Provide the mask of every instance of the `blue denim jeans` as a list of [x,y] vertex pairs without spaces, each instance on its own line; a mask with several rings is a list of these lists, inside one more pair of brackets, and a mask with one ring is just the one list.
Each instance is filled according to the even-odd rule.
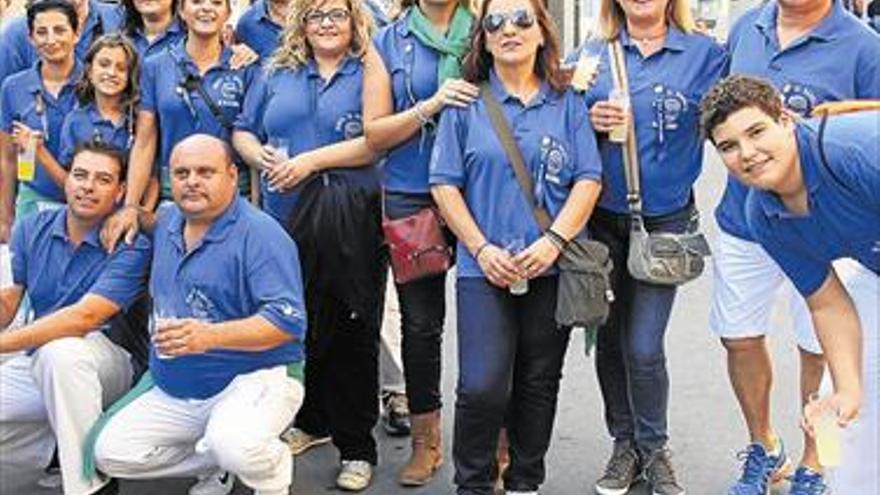
[[455,416],[453,454],[457,495],[491,495],[493,485],[491,476],[499,431],[503,425],[507,428],[510,447],[510,465],[505,474],[506,490],[525,491],[537,490],[545,477],[544,458],[551,439],[562,367],[569,338],[569,329],[557,327],[554,316],[556,302],[557,276],[530,279],[528,293],[522,296],[511,296],[507,290],[494,287],[484,278],[458,278],[457,286],[459,372]]
[[[608,321],[598,332],[596,359],[597,373],[605,407],[606,425],[611,436],[617,441],[632,441],[642,452],[650,452],[664,446],[668,439],[667,420],[669,384],[664,347],[664,339],[671,310],[676,294],[676,287],[646,283],[634,279],[627,270],[627,258],[629,250],[630,223],[628,214],[618,214],[597,208],[590,221],[590,231],[594,238],[604,243],[609,247],[614,266],[611,283],[616,296]],[[690,219],[692,206],[661,217],[644,217],[647,231],[684,232]]]

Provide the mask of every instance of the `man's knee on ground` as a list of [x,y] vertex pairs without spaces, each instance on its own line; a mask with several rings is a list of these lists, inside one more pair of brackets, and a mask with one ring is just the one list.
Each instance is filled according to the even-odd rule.
[[279,461],[279,455],[285,456],[289,454],[289,450],[278,438],[277,433],[273,434],[260,428],[251,428],[238,424],[219,425],[213,422],[208,427],[202,440],[219,465],[225,470],[240,474],[258,476],[264,472],[273,470],[275,466]]
[[124,433],[130,428],[117,421],[111,420],[104,428],[96,440],[94,452],[95,464],[100,471],[111,477],[131,477],[138,473],[155,466],[155,460],[150,460],[160,450],[156,447],[146,447],[139,443],[131,441]]

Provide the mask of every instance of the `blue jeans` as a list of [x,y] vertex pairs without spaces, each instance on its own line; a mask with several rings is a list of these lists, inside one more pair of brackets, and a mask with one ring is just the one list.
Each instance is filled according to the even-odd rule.
[[[608,321],[598,332],[596,360],[597,373],[604,401],[606,425],[611,436],[617,441],[631,441],[643,452],[650,452],[664,446],[668,439],[667,420],[669,384],[664,347],[664,340],[668,321],[676,293],[676,287],[651,284],[635,280],[627,270],[630,227],[629,215],[597,209],[590,220],[590,231],[594,238],[606,244],[609,248],[614,265],[611,282],[616,296]],[[647,231],[685,232],[693,207],[689,207],[662,217],[644,217]]]
[[551,439],[562,367],[569,337],[569,329],[558,327],[554,319],[557,285],[557,276],[530,279],[528,294],[521,296],[511,296],[507,290],[494,287],[484,278],[458,278],[457,286],[459,373],[455,417],[453,454],[458,495],[488,495],[492,493],[493,482],[491,476],[499,432],[502,426],[507,428],[510,446],[510,465],[505,474],[506,490],[525,491],[537,490],[545,477],[544,458]]

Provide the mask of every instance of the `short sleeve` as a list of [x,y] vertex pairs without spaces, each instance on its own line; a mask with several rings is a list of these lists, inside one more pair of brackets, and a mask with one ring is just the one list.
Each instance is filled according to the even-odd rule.
[[[12,123],[16,118],[16,106],[14,94],[14,89],[10,79],[6,79],[0,88],[0,130],[8,134],[10,134],[12,130]],[[4,50],[0,49],[0,53]]]
[[856,95],[857,99],[880,99],[880,37],[874,35],[874,33],[870,33],[872,43],[867,45],[857,65],[858,69],[855,73]]
[[156,95],[157,71],[156,67],[158,62],[157,58],[162,56],[158,55],[155,57],[151,57],[146,60],[144,64],[140,79],[140,96],[139,109],[156,113],[157,100]]
[[787,228],[783,225],[774,225],[764,213],[755,196],[754,191],[750,190],[746,203],[746,219],[753,237],[779,266],[802,296],[806,298],[810,296],[818,290],[824,282],[831,267],[831,261],[822,259],[810,252],[806,243],[795,241],[793,236],[786,238],[782,230]]
[[10,249],[12,276],[13,284],[23,287],[27,287],[27,271],[28,261],[29,231],[33,222],[27,219],[16,223],[11,236]]
[[571,133],[569,137],[570,141],[573,145],[574,154],[573,159],[574,172],[573,176],[575,181],[584,180],[601,180],[602,172],[601,160],[596,140],[595,132],[589,118],[589,112],[586,106],[580,104],[580,97],[572,92],[567,96],[570,115]]
[[30,67],[31,55],[32,48],[28,39],[26,20],[24,16],[20,16],[11,20],[0,32],[0,53],[0,81],[5,81],[10,76],[20,71]]
[[73,154],[77,144],[76,138],[74,134],[76,113],[70,113],[65,117],[60,136],[60,150],[58,158],[59,163],[65,167],[69,167],[73,157]]
[[266,105],[268,98],[268,79],[269,75],[263,70],[256,74],[255,79],[248,89],[246,93],[242,110],[236,119],[234,126],[236,130],[245,131],[257,136],[261,142],[266,140],[265,131],[263,125],[263,119],[266,109]]
[[295,242],[270,218],[261,218],[256,221],[248,235],[247,284],[250,295],[258,306],[257,314],[263,317],[281,330],[290,334],[302,342],[306,328],[306,318],[303,287],[298,252]]
[[131,304],[146,291],[148,270],[151,258],[151,243],[141,234],[131,246],[124,243],[110,257],[98,278],[89,289],[88,293],[101,296],[111,301],[123,310],[127,310]]
[[461,188],[465,185],[466,179],[463,148],[465,144],[465,134],[466,125],[463,121],[465,111],[475,111],[477,102],[467,110],[460,110],[453,108],[447,108],[442,112],[432,152],[429,169],[429,184],[434,185],[453,185]]

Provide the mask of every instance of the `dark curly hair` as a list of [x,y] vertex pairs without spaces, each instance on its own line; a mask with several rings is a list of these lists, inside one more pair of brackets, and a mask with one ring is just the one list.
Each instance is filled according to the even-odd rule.
[[128,71],[126,86],[122,94],[121,103],[126,116],[132,112],[139,99],[140,68],[138,55],[132,44],[124,35],[117,33],[103,35],[92,43],[84,58],[84,67],[79,79],[76,84],[75,92],[80,105],[86,106],[95,100],[94,86],[90,78],[90,72],[96,56],[103,48],[122,48],[126,55]]
[[[538,50],[534,70],[539,77],[544,80],[557,92],[564,92],[569,84],[572,72],[561,69],[561,62],[562,55],[559,36],[555,23],[551,17],[543,0],[530,0],[540,29],[544,38],[544,43]],[[492,0],[484,0],[480,6],[478,17],[474,24],[470,48],[464,59],[462,68],[464,79],[475,84],[488,80],[493,61],[492,55],[486,50],[486,32],[481,28],[483,20],[487,16],[488,7]]]
[[712,139],[712,132],[732,114],[747,107],[755,107],[771,117],[774,121],[778,121],[785,111],[781,95],[770,82],[757,77],[741,75],[732,75],[720,81],[705,95],[700,104],[700,127],[704,138]]

